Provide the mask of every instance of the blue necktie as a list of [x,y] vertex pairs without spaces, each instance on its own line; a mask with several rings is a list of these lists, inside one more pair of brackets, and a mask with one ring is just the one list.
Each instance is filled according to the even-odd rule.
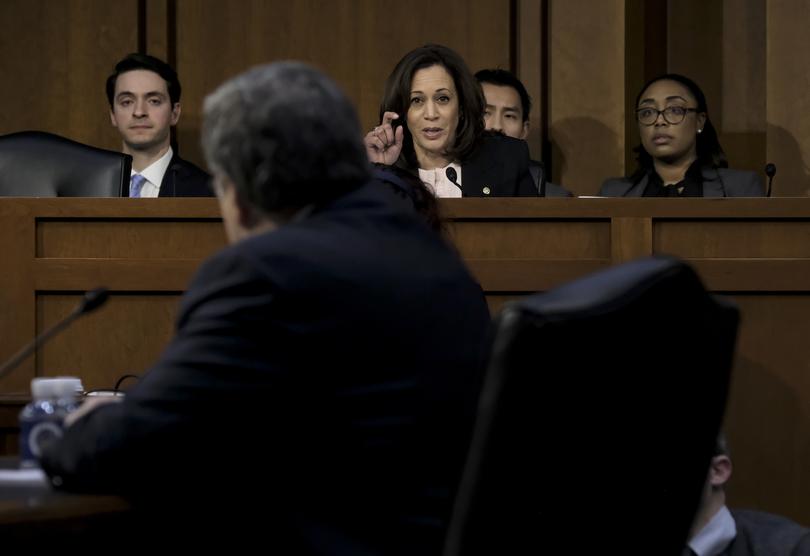
[[146,179],[143,175],[139,174],[135,174],[131,176],[131,180],[129,194],[130,198],[139,198],[141,195],[141,190],[144,183]]

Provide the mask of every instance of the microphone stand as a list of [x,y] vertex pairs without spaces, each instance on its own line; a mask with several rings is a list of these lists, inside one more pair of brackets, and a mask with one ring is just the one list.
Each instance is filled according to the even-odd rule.
[[100,288],[87,293],[82,301],[67,317],[51,327],[41,334],[34,338],[34,340],[20,350],[0,367],[0,380],[13,370],[23,361],[33,353],[35,353],[39,346],[44,343],[67,327],[81,315],[92,311],[105,303],[108,297],[108,291],[104,288]]

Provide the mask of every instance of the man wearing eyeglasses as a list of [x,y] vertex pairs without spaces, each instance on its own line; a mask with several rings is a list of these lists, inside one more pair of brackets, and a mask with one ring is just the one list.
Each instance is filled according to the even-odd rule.
[[719,141],[717,133],[710,119],[705,95],[693,80],[677,74],[668,74],[652,81],[642,89],[636,100],[636,115],[642,144],[636,147],[638,165],[634,173],[626,177],[607,179],[602,186],[599,195],[619,197],[763,197],[762,181],[755,172],[728,169],[728,161]]

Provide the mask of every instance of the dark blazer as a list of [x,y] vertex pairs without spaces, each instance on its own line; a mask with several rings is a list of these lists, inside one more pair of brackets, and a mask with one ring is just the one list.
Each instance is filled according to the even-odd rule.
[[[706,167],[702,169],[703,183],[703,197],[764,197],[764,191],[762,180],[759,175],[753,172],[721,168]],[[609,178],[601,186],[599,195],[607,197],[642,197],[648,182],[648,176],[644,176],[635,186],[628,178]]]
[[485,134],[474,151],[462,162],[462,196],[467,197],[511,197],[520,196],[537,197],[538,192],[529,169],[529,151],[525,141],[494,134]]
[[722,556],[810,556],[810,530],[790,520],[783,517],[763,512],[748,510],[731,510],[737,529],[737,536]]
[[149,539],[164,520],[173,537],[207,542],[212,536],[236,543],[258,541],[274,554],[440,554],[453,489],[459,477],[474,413],[489,317],[483,294],[453,250],[388,188],[374,182],[307,216],[224,249],[203,264],[182,300],[175,336],[156,364],[128,394],[123,403],[103,407],[76,422],[42,457],[42,467],[67,490],[116,493],[127,497],[149,517]]
[[195,165],[182,159],[175,153],[172,158],[162,180],[159,192],[159,197],[209,197],[214,195],[210,185],[211,176]]
[[542,163],[531,159],[529,168],[531,175],[539,194],[545,193],[545,197],[573,197],[573,194],[561,186],[547,181],[543,182],[546,177],[545,174],[545,169]]

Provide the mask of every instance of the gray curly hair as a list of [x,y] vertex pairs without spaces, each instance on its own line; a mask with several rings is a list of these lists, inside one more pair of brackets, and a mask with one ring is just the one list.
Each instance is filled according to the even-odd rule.
[[310,66],[296,62],[278,62],[254,68],[226,82],[205,99],[203,113],[202,144],[209,167],[216,173],[225,175],[235,184],[238,194],[251,205],[267,214],[286,212],[310,205],[326,203],[354,189],[369,179],[370,171],[355,110],[349,100],[332,80]]

